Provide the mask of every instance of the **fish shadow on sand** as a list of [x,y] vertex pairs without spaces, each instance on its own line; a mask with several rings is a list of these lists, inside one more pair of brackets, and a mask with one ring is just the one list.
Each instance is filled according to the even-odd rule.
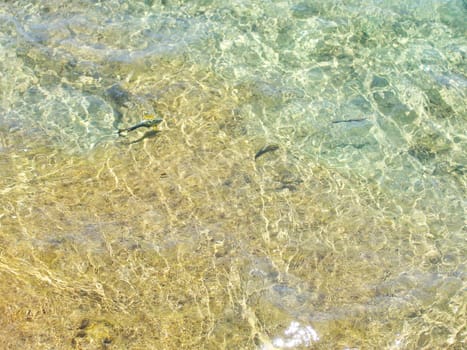
[[144,140],[144,139],[148,139],[156,137],[160,132],[159,130],[152,130],[145,132],[142,136],[136,139],[129,141],[123,142],[124,144],[129,145],[133,144],[138,143]]

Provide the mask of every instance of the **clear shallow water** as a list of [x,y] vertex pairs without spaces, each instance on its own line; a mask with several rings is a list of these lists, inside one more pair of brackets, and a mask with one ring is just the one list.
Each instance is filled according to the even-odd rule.
[[[463,348],[466,335],[465,209],[466,29],[466,3],[459,1],[236,2],[231,5],[216,1],[176,2],[156,2],[3,3],[0,8],[0,172],[1,210],[0,215],[1,343],[13,348],[219,348],[272,349],[277,348],[352,349]],[[137,131],[118,138],[116,130],[139,121],[147,114],[158,114],[165,118],[159,132]],[[280,147],[255,159],[256,151],[273,144]]]

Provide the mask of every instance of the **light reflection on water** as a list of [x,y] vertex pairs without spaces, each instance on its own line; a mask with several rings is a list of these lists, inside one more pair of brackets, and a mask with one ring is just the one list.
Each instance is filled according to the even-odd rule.
[[[242,1],[232,5],[207,0],[189,3],[150,2],[74,4],[6,3],[0,6],[1,75],[0,136],[1,246],[0,250],[1,340],[7,347],[114,348],[244,348],[387,349],[460,347],[465,336],[465,140],[463,124],[466,114],[465,25],[454,16],[465,12],[462,1],[432,2],[428,5],[393,1],[389,5],[299,2],[266,4]],[[115,130],[136,123],[146,114],[163,115],[164,121],[157,133],[140,130],[119,138]],[[254,159],[259,149],[269,145],[280,146]]]

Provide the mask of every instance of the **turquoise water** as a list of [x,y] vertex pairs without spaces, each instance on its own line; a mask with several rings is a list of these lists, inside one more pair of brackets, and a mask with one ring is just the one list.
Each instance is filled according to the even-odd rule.
[[[94,348],[359,349],[462,349],[466,338],[466,244],[465,225],[467,81],[467,5],[465,1],[239,1],[162,1],[1,2],[0,6],[0,271],[3,315],[0,342],[12,348]],[[165,119],[158,131],[141,129],[118,137],[117,130],[137,123],[148,115]],[[272,145],[277,147],[255,158],[258,151]]]

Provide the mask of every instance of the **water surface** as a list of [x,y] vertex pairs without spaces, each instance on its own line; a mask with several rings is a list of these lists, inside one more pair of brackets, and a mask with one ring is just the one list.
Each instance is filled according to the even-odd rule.
[[[236,1],[232,4],[218,1],[163,1],[90,1],[54,2],[11,1],[0,4],[0,287],[0,342],[4,348],[213,349],[461,349],[466,338],[465,133],[467,82],[466,1]],[[165,119],[158,131],[140,129],[119,137],[116,131],[139,121],[149,114]],[[254,158],[258,151],[269,146],[271,151]]]

